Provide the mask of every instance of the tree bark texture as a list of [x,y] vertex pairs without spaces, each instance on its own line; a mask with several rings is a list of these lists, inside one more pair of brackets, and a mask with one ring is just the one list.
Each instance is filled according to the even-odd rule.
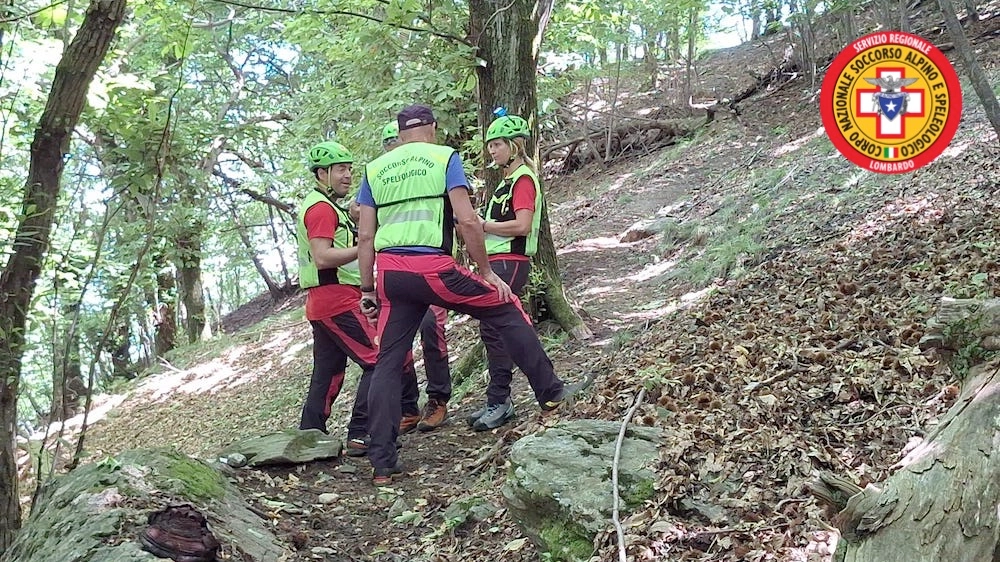
[[202,229],[200,224],[186,229],[176,238],[177,250],[177,266],[179,277],[179,288],[181,292],[181,300],[185,308],[185,326],[189,343],[198,342],[206,323],[204,295],[201,277],[202,245],[201,235]]
[[975,367],[964,386],[962,394],[933,431],[897,465],[899,470],[879,489],[871,485],[848,500],[846,507],[835,519],[843,535],[833,560],[848,562],[884,562],[890,560],[913,562],[987,562],[1000,560],[1000,449],[1000,363],[993,362]]
[[947,28],[964,67],[966,74],[972,83],[974,89],[982,104],[992,126],[1000,139],[1000,105],[987,77],[981,66],[958,18],[951,0],[938,0]]
[[1000,350],[1000,299],[981,300],[977,299],[957,299],[944,297],[939,304],[938,311],[927,323],[927,330],[920,341],[920,347],[924,349],[932,347],[948,351],[957,351],[969,345],[973,345],[989,351]]
[[[485,62],[477,68],[479,104],[479,123],[484,134],[493,117],[492,110],[498,106],[505,106],[509,113],[518,115],[526,119],[532,128],[532,135],[527,147],[537,163],[538,147],[537,99],[536,68],[542,35],[553,9],[553,0],[518,0],[511,2],[504,0],[475,0],[470,2],[470,29],[479,47],[478,56]],[[550,310],[563,310],[568,312],[558,323],[569,333],[590,334],[583,321],[566,300],[556,259],[551,231],[547,219],[547,212],[543,206],[543,218],[539,236],[539,254],[534,261],[536,267],[542,269],[546,278],[552,280],[553,287],[546,290],[546,300]],[[484,177],[488,198],[502,178],[497,170],[486,169]],[[547,247],[552,249],[550,258],[540,259]]]
[[14,447],[17,418],[17,401],[27,313],[45,253],[48,248],[64,162],[63,158],[69,149],[72,132],[83,109],[90,83],[106,54],[125,13],[126,0],[93,0],[87,10],[84,21],[56,67],[50,92],[31,145],[29,166],[21,215],[12,246],[13,252],[0,275],[0,337],[7,343],[0,351],[0,553],[6,550],[21,522]]

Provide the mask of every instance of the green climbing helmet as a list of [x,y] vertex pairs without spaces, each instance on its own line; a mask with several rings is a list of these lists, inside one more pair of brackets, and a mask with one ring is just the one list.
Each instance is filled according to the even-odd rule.
[[530,138],[530,129],[526,120],[516,115],[504,115],[494,120],[490,125],[487,131],[486,138],[486,142],[496,139],[513,139],[519,137]]
[[321,168],[327,168],[335,164],[348,163],[353,163],[353,156],[349,150],[339,143],[332,141],[325,141],[316,145],[310,149],[309,154],[310,169],[314,171]]
[[385,143],[390,140],[398,138],[399,134],[399,128],[398,123],[395,119],[384,126],[382,130],[382,142]]

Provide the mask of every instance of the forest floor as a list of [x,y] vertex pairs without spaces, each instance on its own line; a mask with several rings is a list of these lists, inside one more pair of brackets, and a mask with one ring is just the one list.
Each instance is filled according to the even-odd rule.
[[[630,555],[639,560],[828,560],[833,539],[820,508],[801,487],[816,469],[832,470],[864,483],[884,479],[910,439],[928,427],[947,404],[941,389],[961,379],[940,358],[915,346],[940,297],[1000,297],[1000,205],[995,196],[1000,184],[999,144],[968,84],[962,122],[950,149],[931,166],[901,177],[880,176],[857,169],[836,153],[821,129],[816,86],[801,76],[743,102],[740,116],[726,113],[675,146],[547,179],[547,198],[567,290],[596,336],[587,342],[544,336],[559,375],[571,379],[597,367],[599,380],[562,418],[620,419],[643,387],[647,396],[632,423],[663,428],[657,497],[625,521]],[[542,558],[503,509],[501,494],[510,444],[542,425],[523,377],[515,377],[516,421],[492,432],[474,433],[463,420],[483,400],[481,378],[455,390],[449,423],[436,431],[402,436],[401,458],[410,470],[389,488],[372,488],[367,461],[348,458],[285,468],[240,470],[234,480],[257,512],[264,514],[296,553],[290,560],[385,561],[534,561]],[[168,444],[205,459],[232,441],[296,426],[309,375],[311,333],[296,300],[274,307],[258,304],[239,330],[173,353],[170,363],[118,397],[104,399],[110,409],[90,431],[86,448],[95,459],[128,448]],[[769,44],[719,51],[700,61],[704,89],[730,89],[737,75],[745,84],[748,66],[783,51],[780,37]],[[498,508],[488,519],[455,527],[442,514],[451,503],[473,495]],[[981,58],[996,83],[1000,75],[996,19],[979,23]],[[624,94],[623,113],[669,105],[670,92],[632,90]],[[454,358],[474,343],[474,326],[458,318],[448,328]],[[330,420],[331,434],[343,435],[353,387],[347,383]],[[616,539],[611,531],[595,539],[595,561],[615,560]],[[646,237],[623,243],[632,225],[662,219]],[[241,560],[237,547],[228,545],[221,559]],[[318,495],[333,493],[337,501],[321,503]]]

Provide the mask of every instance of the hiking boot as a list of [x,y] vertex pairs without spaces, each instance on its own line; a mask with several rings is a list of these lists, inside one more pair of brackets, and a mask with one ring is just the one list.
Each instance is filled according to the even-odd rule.
[[360,438],[352,438],[347,440],[345,447],[345,455],[352,457],[362,457],[367,455],[368,449],[368,440],[365,436]]
[[216,558],[220,543],[208,528],[207,519],[190,504],[170,506],[149,516],[149,526],[140,533],[139,538],[143,549],[161,558],[168,558],[177,562],[214,562]]
[[403,415],[400,422],[399,431],[399,435],[404,435],[416,430],[417,427],[421,419],[421,415],[418,413],[410,415]]
[[466,420],[468,425],[471,427],[485,414],[488,408],[488,404],[484,404],[483,406],[478,409],[468,416]]
[[448,415],[446,402],[433,398],[429,398],[423,410],[421,418],[416,428],[423,432],[431,431],[441,426],[446,420]]
[[594,374],[587,374],[583,379],[571,384],[565,385],[559,395],[555,399],[541,403],[542,414],[546,415],[551,413],[558,409],[564,402],[588,387],[592,384],[594,378]]
[[403,474],[404,470],[401,464],[397,462],[396,466],[385,468],[374,468],[373,473],[372,482],[374,486],[387,486],[392,483],[394,475]]
[[488,405],[485,412],[473,425],[473,429],[477,431],[484,431],[497,428],[505,424],[514,417],[514,407],[512,401],[508,398],[504,403],[493,405]]

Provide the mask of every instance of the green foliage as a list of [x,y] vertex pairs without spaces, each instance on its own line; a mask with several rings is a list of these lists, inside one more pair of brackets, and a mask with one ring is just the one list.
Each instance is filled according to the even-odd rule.
[[[364,163],[380,153],[379,130],[403,106],[417,101],[432,105],[440,121],[440,140],[462,150],[470,177],[483,165],[481,133],[477,128],[476,47],[468,35],[468,3],[455,0],[353,0],[348,3],[320,0],[307,6],[264,3],[260,9],[154,0],[130,3],[131,14],[92,85],[74,144],[69,147],[52,241],[30,315],[24,364],[25,387],[43,410],[48,407],[55,345],[63,336],[78,339],[84,376],[94,363],[97,389],[113,385],[110,347],[124,350],[133,371],[150,359],[155,331],[150,315],[161,304],[173,305],[181,325],[184,312],[176,269],[200,262],[205,291],[218,311],[231,311],[265,289],[252,258],[256,258],[279,285],[295,273],[293,215],[246,196],[248,191],[293,205],[312,184],[302,152],[319,140],[336,139],[357,155],[356,178]],[[552,134],[559,103],[583,80],[605,75],[596,60],[607,62],[619,44],[637,45],[652,33],[684,33],[687,11],[699,2],[676,0],[668,4],[578,0],[557,4],[546,38],[539,98],[542,135]],[[0,238],[11,241],[20,213],[31,138],[68,32],[79,27],[84,9],[61,5],[44,8],[6,37],[5,52],[18,73],[0,81],[4,134],[0,148]],[[524,301],[536,320],[544,319],[544,279],[534,271]],[[169,359],[181,365],[228,340],[176,351]],[[109,326],[110,310],[120,302],[120,320]],[[13,251],[8,242],[0,251],[5,257]],[[33,412],[25,399],[19,411]]]
[[677,386],[681,382],[672,377],[673,365],[666,361],[647,365],[641,368],[637,374],[643,385],[647,390],[651,390],[668,386]]

